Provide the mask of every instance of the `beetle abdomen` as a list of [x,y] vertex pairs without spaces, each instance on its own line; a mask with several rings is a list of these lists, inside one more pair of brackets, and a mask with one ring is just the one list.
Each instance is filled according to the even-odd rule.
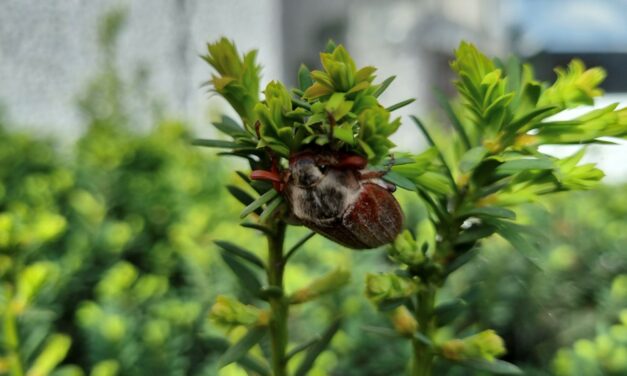
[[373,183],[364,183],[359,199],[355,201],[353,206],[349,207],[344,215],[343,222],[344,227],[350,231],[355,238],[359,239],[366,246],[358,247],[351,247],[360,249],[367,248],[373,248],[393,242],[397,235],[401,232],[403,224],[403,215],[399,204],[391,193],[383,187]]
[[366,249],[375,248],[394,241],[395,237],[400,233],[403,223],[403,216],[400,206],[394,197],[389,191],[374,183],[364,183],[361,189],[359,196],[346,210],[342,217],[328,225],[309,221],[302,221],[306,226],[326,237],[344,246],[355,249]]

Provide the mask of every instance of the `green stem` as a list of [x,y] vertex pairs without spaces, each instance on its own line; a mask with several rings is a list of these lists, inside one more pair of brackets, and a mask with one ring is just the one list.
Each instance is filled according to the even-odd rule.
[[[288,334],[287,323],[289,311],[289,303],[283,293],[279,296],[274,296],[269,298],[272,314],[269,326],[271,338],[273,376],[286,376],[286,352],[288,340]],[[274,227],[273,235],[268,237],[268,249],[269,253],[267,273],[269,285],[278,288],[283,292],[283,277],[286,259],[284,257],[283,250],[286,228],[286,224],[279,220]]]
[[[428,337],[431,338],[434,328],[433,316],[435,297],[435,289],[430,286],[427,290],[421,291],[417,294],[417,303],[415,315],[418,322],[419,330]],[[432,370],[434,359],[434,354],[431,348],[423,342],[413,338],[413,353],[412,376],[428,376],[432,375]]]

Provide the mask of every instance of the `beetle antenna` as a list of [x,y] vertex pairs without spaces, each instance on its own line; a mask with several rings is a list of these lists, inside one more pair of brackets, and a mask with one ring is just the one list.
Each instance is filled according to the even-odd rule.
[[261,139],[260,134],[260,128],[261,124],[259,120],[257,120],[254,127],[256,135],[259,140]]
[[389,160],[386,162],[385,167],[385,172],[386,174],[390,172],[395,163],[395,158],[393,153],[390,153],[389,156]]
[[[381,170],[368,171],[360,172],[360,180],[364,180],[379,179],[383,177],[390,172],[395,163],[395,159],[394,155],[390,153],[389,156],[389,160],[383,165],[383,169]],[[387,189],[391,192],[395,191],[395,186],[389,183]]]
[[329,125],[329,132],[328,134],[329,142],[333,147],[334,130],[335,124],[336,126],[336,121],[333,115],[329,112],[327,112],[327,117]]

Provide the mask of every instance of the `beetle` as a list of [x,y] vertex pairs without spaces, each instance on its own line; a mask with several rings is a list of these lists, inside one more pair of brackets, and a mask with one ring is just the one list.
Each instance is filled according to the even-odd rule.
[[272,181],[274,187],[288,202],[291,214],[299,223],[340,244],[353,249],[365,249],[374,248],[392,242],[401,231],[403,224],[403,214],[399,204],[392,194],[395,190],[395,186],[382,180],[387,171],[366,171],[367,159],[357,154],[337,151],[327,147],[309,147],[290,156],[288,168],[279,171],[275,162],[271,171],[256,170],[251,173],[251,179]]

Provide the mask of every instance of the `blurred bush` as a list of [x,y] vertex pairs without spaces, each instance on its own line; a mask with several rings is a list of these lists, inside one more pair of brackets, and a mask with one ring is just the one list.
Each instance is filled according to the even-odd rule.
[[[220,165],[188,145],[185,128],[180,124],[162,121],[149,135],[135,135],[112,124],[94,124],[80,140],[69,158],[57,152],[49,142],[0,130],[0,235],[3,311],[16,333],[3,332],[9,352],[20,350],[8,362],[11,368],[32,365],[27,374],[47,374],[37,370],[37,362],[50,346],[56,347],[58,362],[70,348],[65,361],[100,374],[160,374],[189,374],[193,367],[202,367],[206,354],[201,351],[200,334],[205,307],[214,296],[207,287],[221,278],[210,253],[212,231],[229,213],[229,208],[220,197]],[[57,331],[70,335],[74,343],[55,341]],[[66,367],[68,374],[78,374]],[[198,173],[209,170],[211,174]]]
[[545,204],[545,209],[526,208],[519,214],[537,228],[536,241],[541,245],[542,253],[524,256],[519,253],[509,251],[504,241],[493,239],[480,252],[480,256],[464,273],[457,275],[450,288],[459,292],[470,291],[470,286],[478,287],[476,292],[465,294],[470,313],[454,322],[462,329],[474,321],[496,329],[509,346],[506,358],[526,367],[527,374],[532,375],[622,375],[627,373],[627,338],[624,334],[627,303],[627,260],[625,246],[627,242],[627,186],[603,187],[595,191],[566,194]]

